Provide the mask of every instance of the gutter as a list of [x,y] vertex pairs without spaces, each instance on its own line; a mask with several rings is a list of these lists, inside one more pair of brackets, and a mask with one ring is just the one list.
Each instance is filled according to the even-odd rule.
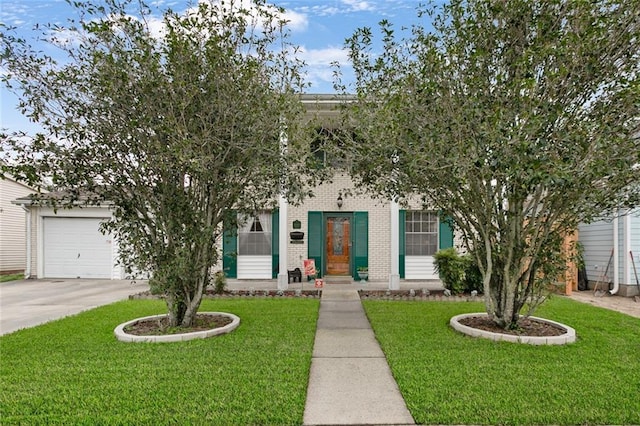
[[26,264],[24,276],[25,279],[29,279],[31,276],[31,270],[32,248],[31,241],[32,237],[31,216],[31,209],[24,205],[20,205],[26,214]]

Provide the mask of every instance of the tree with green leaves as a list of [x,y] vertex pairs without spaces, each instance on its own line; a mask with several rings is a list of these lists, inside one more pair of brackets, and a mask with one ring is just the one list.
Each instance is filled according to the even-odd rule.
[[441,6],[419,8],[418,14],[434,27],[418,24],[402,37],[387,20],[380,23],[382,52],[375,51],[376,36],[370,28],[359,28],[346,42],[355,73],[355,102],[345,107],[345,124],[356,126],[358,137],[350,147],[353,164],[352,172],[359,185],[390,199],[402,199],[415,193],[450,217],[482,272],[487,314],[502,328],[515,328],[521,314],[529,315],[541,299],[539,289],[556,277],[566,260],[560,249],[563,234],[575,229],[578,223],[638,202],[640,175],[640,3],[634,0],[562,1],[497,0],[485,1],[452,0]]
[[[30,183],[46,177],[67,196],[56,200],[57,208],[79,205],[109,204],[113,211],[113,220],[104,226],[118,238],[120,262],[128,269],[149,272],[152,291],[165,297],[171,326],[191,326],[219,255],[217,245],[224,228],[236,228],[238,214],[250,215],[273,205],[281,194],[293,201],[300,199],[309,176],[302,167],[309,152],[302,116],[304,112],[299,96],[305,86],[301,72],[303,64],[295,59],[281,9],[268,5],[264,0],[199,2],[182,15],[167,9],[157,18],[153,9],[140,2],[109,0],[97,2],[72,1],[80,17],[65,27],[47,26],[42,37],[50,46],[39,51],[6,27],[1,33],[3,83],[21,96],[21,111],[45,130],[33,136],[16,133],[3,135],[3,152],[10,160],[12,174]],[[46,54],[52,46],[58,49],[56,57]]]

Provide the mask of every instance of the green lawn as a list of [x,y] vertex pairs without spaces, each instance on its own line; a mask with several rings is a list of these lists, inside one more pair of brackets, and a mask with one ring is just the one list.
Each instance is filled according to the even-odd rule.
[[[55,322],[0,337],[0,424],[213,424],[256,425],[301,425],[318,310],[318,301],[301,299],[205,300],[201,310],[227,311],[241,316],[241,326],[229,335],[177,344],[136,344],[117,342],[113,336],[113,327],[132,318],[165,312],[161,301],[124,301]],[[479,303],[365,301],[364,306],[415,421],[426,424],[640,424],[640,319],[555,297],[541,308],[537,314],[574,326],[580,339],[572,345],[541,347],[494,342],[466,337],[449,329],[449,318],[457,313],[483,311]]]
[[234,313],[242,319],[240,327],[228,335],[182,343],[152,344],[118,342],[113,335],[113,329],[121,322],[143,316],[165,312],[164,303],[156,300],[126,301],[92,310],[69,318],[0,337],[0,423],[4,425],[17,424],[148,424],[214,424],[269,425],[302,423],[309,371],[319,305],[318,300],[289,299],[230,300],[219,301],[204,300],[200,311],[221,311]]
[[21,272],[20,274],[14,274],[4,275],[0,275],[0,283],[5,282],[7,282],[17,280],[21,280],[25,277],[24,276]]
[[417,423],[426,424],[640,424],[640,319],[556,297],[541,307],[535,315],[559,321],[576,329],[578,342],[565,346],[533,346],[494,342],[484,339],[475,339],[457,333],[448,326],[449,319],[456,314],[483,311],[483,305],[478,303],[410,302],[365,301],[365,309],[388,360],[408,407]]

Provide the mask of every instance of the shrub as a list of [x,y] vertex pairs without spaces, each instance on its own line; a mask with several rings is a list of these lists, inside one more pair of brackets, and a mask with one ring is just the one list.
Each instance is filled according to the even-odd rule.
[[464,289],[465,267],[464,262],[453,247],[440,250],[435,254],[435,267],[445,288],[449,289],[454,294],[461,293]]
[[461,257],[465,263],[464,270],[465,274],[464,281],[464,291],[469,293],[475,290],[479,293],[483,293],[483,281],[481,273],[479,268],[475,260],[472,256],[467,254]]
[[223,271],[217,271],[214,275],[214,293],[217,294],[223,294],[226,289],[226,277]]
[[460,256],[453,247],[440,250],[435,254],[435,267],[445,288],[449,289],[454,294],[458,294],[464,292],[470,292],[475,290],[482,294],[483,288],[483,283],[480,271],[473,257],[469,255]]

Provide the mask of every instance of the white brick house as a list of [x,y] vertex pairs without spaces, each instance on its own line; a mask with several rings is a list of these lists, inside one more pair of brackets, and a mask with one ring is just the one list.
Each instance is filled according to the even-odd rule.
[[[304,259],[314,259],[319,277],[334,276],[358,278],[357,269],[368,268],[369,280],[388,282],[391,289],[398,288],[401,279],[438,280],[433,264],[433,255],[436,251],[453,245],[453,231],[435,210],[423,210],[418,201],[403,209],[396,203],[387,202],[361,195],[348,197],[341,195],[354,186],[348,174],[337,174],[331,183],[325,183],[313,189],[314,195],[299,206],[291,206],[281,198],[278,210],[260,213],[259,217],[250,219],[244,227],[236,232],[227,233],[223,239],[223,269],[229,278],[248,279],[277,279],[279,288],[284,289],[288,286],[288,272],[299,267],[302,271]],[[323,120],[323,126],[330,127],[337,116],[335,97],[324,95],[308,95],[302,98],[310,111],[318,111]],[[305,234],[300,240],[292,238],[292,232]]]
[[[358,268],[368,268],[369,280],[388,282],[391,289],[399,288],[400,280],[438,280],[433,265],[433,254],[439,249],[453,246],[453,233],[449,225],[434,210],[423,210],[418,201],[403,209],[397,204],[362,195],[346,197],[345,190],[354,186],[347,174],[337,174],[330,183],[325,183],[313,189],[314,196],[298,206],[288,205],[285,199],[280,199],[277,210],[258,212],[240,229],[226,233],[218,245],[223,255],[220,263],[214,269],[223,269],[228,277],[238,279],[277,280],[278,288],[288,288],[288,272],[299,267],[302,271],[304,259],[314,259],[319,277],[333,276],[358,278]],[[122,279],[126,277],[124,269],[117,265],[118,243],[116,239],[99,231],[100,223],[113,217],[109,205],[55,210],[32,202],[27,196],[13,202],[27,207],[27,231],[30,236],[29,264],[26,273],[32,277],[45,278],[89,278]],[[302,98],[311,113],[317,111],[323,120],[323,125],[331,126],[337,116],[335,97],[307,95]],[[298,239],[292,238],[292,232],[305,234]]]
[[[223,244],[223,267],[227,277],[242,279],[278,279],[279,288],[286,288],[288,281],[287,271],[297,268],[303,269],[303,260],[314,259],[318,276],[350,276],[357,280],[357,267],[367,267],[370,281],[388,281],[390,289],[398,288],[400,279],[437,280],[438,276],[433,267],[433,255],[436,251],[453,245],[453,233],[448,224],[442,221],[436,211],[422,210],[417,202],[407,209],[402,209],[395,203],[385,202],[364,196],[343,197],[342,205],[338,207],[338,195],[352,183],[347,175],[339,175],[329,184],[323,184],[314,190],[315,197],[309,199],[299,206],[290,206],[281,201],[280,208],[257,219],[261,224],[267,217],[271,222],[268,233],[261,231],[264,227],[247,226],[252,233],[268,242],[267,249],[258,256],[251,252],[251,246],[241,244],[248,232],[229,233],[225,236]],[[291,232],[304,232],[304,237],[300,240],[291,239]]]

